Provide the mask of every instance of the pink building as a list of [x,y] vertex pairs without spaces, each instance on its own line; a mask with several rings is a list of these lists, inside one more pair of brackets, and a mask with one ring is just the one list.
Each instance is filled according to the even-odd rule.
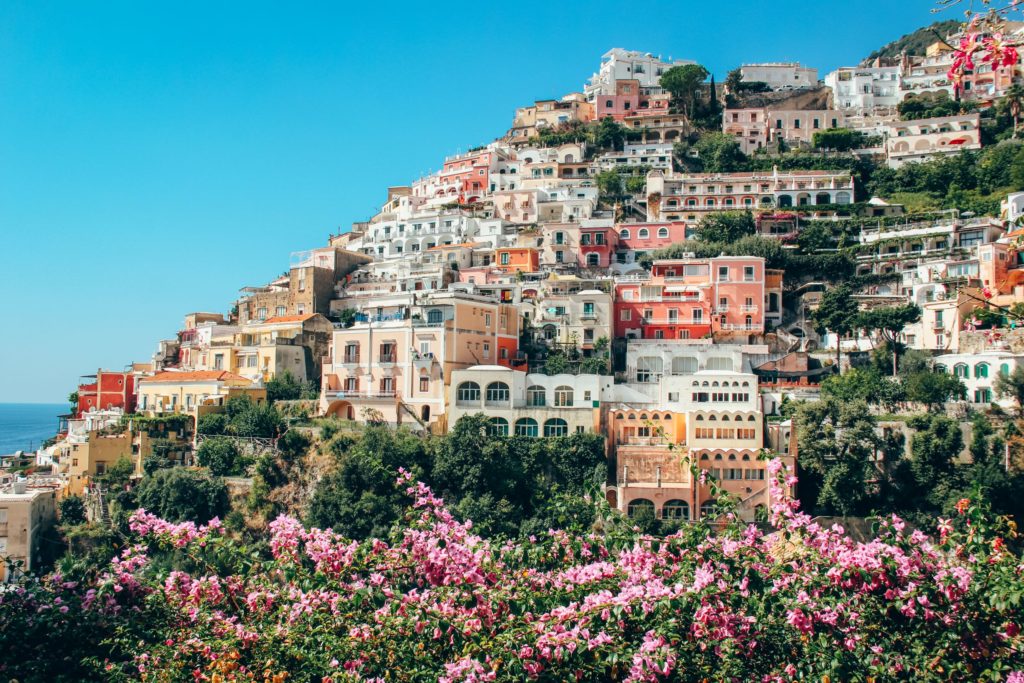
[[618,281],[615,286],[615,336],[641,339],[697,339],[712,333],[748,335],[764,333],[765,287],[764,259],[757,257],[722,256],[708,259],[676,259],[655,261],[649,278],[631,278]]
[[597,120],[607,117],[620,121],[627,117],[642,116],[652,116],[668,113],[670,98],[667,93],[662,93],[659,88],[647,88],[640,85],[640,81],[635,79],[615,80],[614,94],[597,94],[595,100]]

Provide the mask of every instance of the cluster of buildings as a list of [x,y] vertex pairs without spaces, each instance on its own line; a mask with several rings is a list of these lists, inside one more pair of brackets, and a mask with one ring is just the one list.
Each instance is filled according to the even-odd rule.
[[[754,211],[760,234],[784,239],[797,233],[808,219],[841,220],[858,197],[857,179],[848,172],[802,170],[720,174],[679,172],[672,164],[672,143],[691,131],[658,83],[665,70],[687,62],[614,48],[581,91],[517,109],[508,134],[480,148],[445,158],[438,171],[389,189],[378,212],[316,248],[292,254],[286,273],[264,285],[244,287],[227,313],[190,312],[175,336],[161,341],[150,361],[82,378],[74,411],[63,419],[57,442],[37,452],[37,465],[53,471],[47,495],[96,493],[98,478],[123,457],[130,459],[141,477],[142,463],[156,453],[183,465],[191,464],[198,420],[237,395],[267,401],[267,381],[286,376],[319,389],[313,412],[352,421],[378,420],[442,434],[462,416],[483,413],[493,434],[545,439],[590,432],[605,435],[609,462],[608,501],[627,515],[648,511],[661,519],[701,520],[713,507],[712,492],[694,472],[707,471],[740,500],[739,514],[752,520],[771,504],[762,449],[771,448],[792,463],[797,451],[792,425],[777,414],[783,397],[814,398],[819,382],[836,368],[809,352],[820,349],[864,350],[871,340],[820,337],[809,320],[824,287],[814,282],[784,289],[786,274],[754,256],[653,258],[655,251],[687,239],[704,216],[721,211]],[[916,301],[925,315],[903,335],[908,346],[933,352],[938,366],[966,380],[972,404],[992,404],[994,377],[1016,368],[1024,348],[1014,329],[995,336],[972,323],[976,309],[1024,301],[1024,274],[1017,251],[1024,194],[1010,196],[1001,217],[947,216],[911,223],[896,208],[876,199],[862,209],[879,219],[856,235],[857,274],[900,274],[856,296],[863,307]],[[910,78],[931,56],[894,65],[836,71],[825,78],[835,96],[827,109],[789,111],[772,107],[723,111],[723,127],[751,150],[864,120],[884,120],[889,102],[919,82]],[[977,117],[888,123],[885,152],[894,164],[976,145]],[[582,141],[543,146],[539,133],[606,118],[644,130],[644,139],[617,150],[592,148]],[[745,65],[742,78],[794,93],[818,87],[816,72],[793,64]],[[606,170],[616,170],[644,187],[626,200],[602,197],[594,177]],[[10,514],[0,493],[0,530]],[[553,357],[567,358],[555,372],[549,364]],[[987,86],[979,79],[970,90],[977,95]]]

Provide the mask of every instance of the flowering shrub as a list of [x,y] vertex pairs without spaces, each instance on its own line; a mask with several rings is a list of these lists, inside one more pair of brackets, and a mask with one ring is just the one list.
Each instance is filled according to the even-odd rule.
[[[855,543],[839,527],[823,528],[799,511],[782,486],[794,482],[777,460],[771,462],[774,534],[732,519],[714,530],[697,523],[668,538],[634,537],[626,543],[599,536],[579,537],[555,530],[521,543],[484,540],[473,533],[472,524],[455,519],[428,487],[401,474],[413,504],[388,541],[350,542],[329,530],[309,529],[283,516],[272,524],[266,551],[244,546],[226,535],[216,521],[203,527],[170,524],[140,511],[132,518],[133,540],[89,585],[62,583],[59,576],[14,587],[0,596],[0,676],[21,680],[272,681],[520,681],[524,680],[659,681],[1024,681],[1021,630],[1022,564],[1012,547],[1015,529],[1004,520],[990,519],[982,502],[963,499],[954,518],[939,520],[937,539],[907,528],[898,517],[883,519],[875,541]],[[80,645],[54,644],[67,664],[55,669],[46,658],[47,648],[27,650],[35,640],[46,641],[53,632]]]

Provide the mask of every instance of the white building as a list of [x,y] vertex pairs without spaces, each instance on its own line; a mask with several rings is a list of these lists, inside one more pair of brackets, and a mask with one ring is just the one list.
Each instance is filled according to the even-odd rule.
[[661,75],[671,67],[697,63],[692,60],[664,60],[649,53],[613,48],[603,55],[599,72],[592,75],[584,90],[588,100],[592,101],[599,95],[613,95],[616,91],[616,80],[638,80],[641,88],[654,88],[659,86]]
[[900,66],[876,66],[872,67],[842,67],[825,76],[824,83],[832,90],[834,107],[849,113],[864,114],[880,110],[890,110],[895,108],[900,100],[901,70]]
[[609,170],[626,167],[644,167],[668,170],[672,168],[673,151],[674,143],[629,143],[624,145],[623,151],[607,153],[596,159],[600,170]]
[[995,403],[1006,409],[1014,408],[1014,399],[1009,396],[1000,397],[996,395],[995,386],[997,375],[1010,375],[1019,365],[1024,364],[1024,356],[1006,351],[993,350],[970,354],[947,354],[934,357],[936,369],[952,374],[961,380],[966,388],[966,398],[969,403],[984,405]]
[[742,82],[762,82],[768,84],[772,90],[791,89],[816,86],[818,81],[817,69],[802,66],[797,62],[773,62],[769,63],[762,63],[746,64],[741,66]]

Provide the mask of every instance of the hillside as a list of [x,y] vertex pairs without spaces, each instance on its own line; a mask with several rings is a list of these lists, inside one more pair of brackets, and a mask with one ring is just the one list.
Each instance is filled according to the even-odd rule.
[[864,61],[869,62],[879,58],[898,58],[901,53],[918,56],[923,56],[927,47],[938,40],[944,40],[948,34],[952,33],[960,26],[961,22],[954,20],[944,20],[921,28],[894,41],[871,53]]

